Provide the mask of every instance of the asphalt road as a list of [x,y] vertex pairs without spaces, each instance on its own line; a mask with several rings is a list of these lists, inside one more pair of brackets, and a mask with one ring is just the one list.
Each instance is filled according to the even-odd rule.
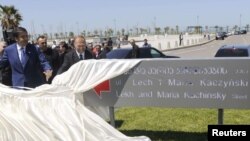
[[246,44],[249,44],[250,46],[250,34],[247,34],[243,35],[235,35],[225,38],[225,40],[215,40],[209,43],[199,46],[192,47],[188,48],[181,49],[169,51],[164,52],[164,54],[178,56],[182,58],[212,58],[215,54],[216,52],[221,46],[226,45]]

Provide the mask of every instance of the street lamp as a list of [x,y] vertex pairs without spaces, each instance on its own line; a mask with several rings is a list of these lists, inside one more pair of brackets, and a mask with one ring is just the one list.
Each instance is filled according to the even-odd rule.
[[115,36],[117,34],[116,27],[116,19],[114,19],[114,24]]
[[199,26],[199,16],[197,16],[197,26]]
[[79,30],[79,22],[77,20],[76,24],[77,28],[76,26],[77,33],[76,31],[77,35],[80,35]]
[[241,19],[242,15],[240,13],[240,19],[239,30],[241,29]]

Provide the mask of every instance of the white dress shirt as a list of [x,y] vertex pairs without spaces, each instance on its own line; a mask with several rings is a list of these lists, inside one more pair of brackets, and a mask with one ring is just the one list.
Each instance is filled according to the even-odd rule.
[[77,54],[80,60],[80,54],[82,55],[83,61],[85,59],[85,55],[83,51],[83,53],[78,53],[80,52],[76,51]]
[[[22,54],[21,56],[22,47],[21,46],[17,44],[17,47],[18,55],[21,62]],[[25,51],[25,47],[23,47],[24,49]]]

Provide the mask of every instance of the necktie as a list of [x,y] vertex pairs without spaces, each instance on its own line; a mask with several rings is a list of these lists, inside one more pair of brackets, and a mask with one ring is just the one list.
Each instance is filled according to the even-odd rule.
[[83,60],[83,58],[82,54],[78,55],[80,56],[80,60]]
[[23,48],[21,48],[21,61],[23,68],[25,65],[25,49]]

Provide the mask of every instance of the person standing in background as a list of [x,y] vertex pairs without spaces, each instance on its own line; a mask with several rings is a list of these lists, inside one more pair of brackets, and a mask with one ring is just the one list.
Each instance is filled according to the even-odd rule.
[[147,39],[144,39],[144,43],[142,47],[152,47],[150,46],[152,45],[148,44]]
[[59,54],[59,69],[63,63],[65,54],[68,52],[69,48],[68,44],[64,41],[61,41],[59,44],[59,52],[58,50]]
[[[1,83],[8,86],[12,86],[11,77],[11,68],[9,67],[7,67],[3,69],[0,71],[0,83]],[[3,55],[3,52],[6,47],[7,47],[7,43],[3,41],[0,41],[0,57],[4,56]]]
[[57,46],[56,41],[54,39],[52,46],[51,45],[52,49],[55,49]]
[[135,40],[133,38],[132,40],[131,38],[130,43],[132,47],[132,58],[139,58],[139,52],[140,54],[139,49],[138,45],[135,44]]
[[108,42],[104,42],[104,44],[103,48],[101,52],[98,56],[97,59],[102,59],[106,58],[106,54],[111,51],[110,47],[108,46]]
[[179,46],[183,45],[182,44],[183,39],[183,35],[184,34],[180,33],[179,38]]
[[108,40],[107,45],[110,49],[111,51],[113,48],[113,42],[111,36]]
[[121,44],[120,37],[117,37],[116,44],[117,44],[117,48],[120,48],[121,46]]
[[99,59],[97,58],[101,58],[99,57],[102,52],[101,49],[101,45],[97,44],[99,45],[95,45],[93,52],[94,56],[94,58]]

